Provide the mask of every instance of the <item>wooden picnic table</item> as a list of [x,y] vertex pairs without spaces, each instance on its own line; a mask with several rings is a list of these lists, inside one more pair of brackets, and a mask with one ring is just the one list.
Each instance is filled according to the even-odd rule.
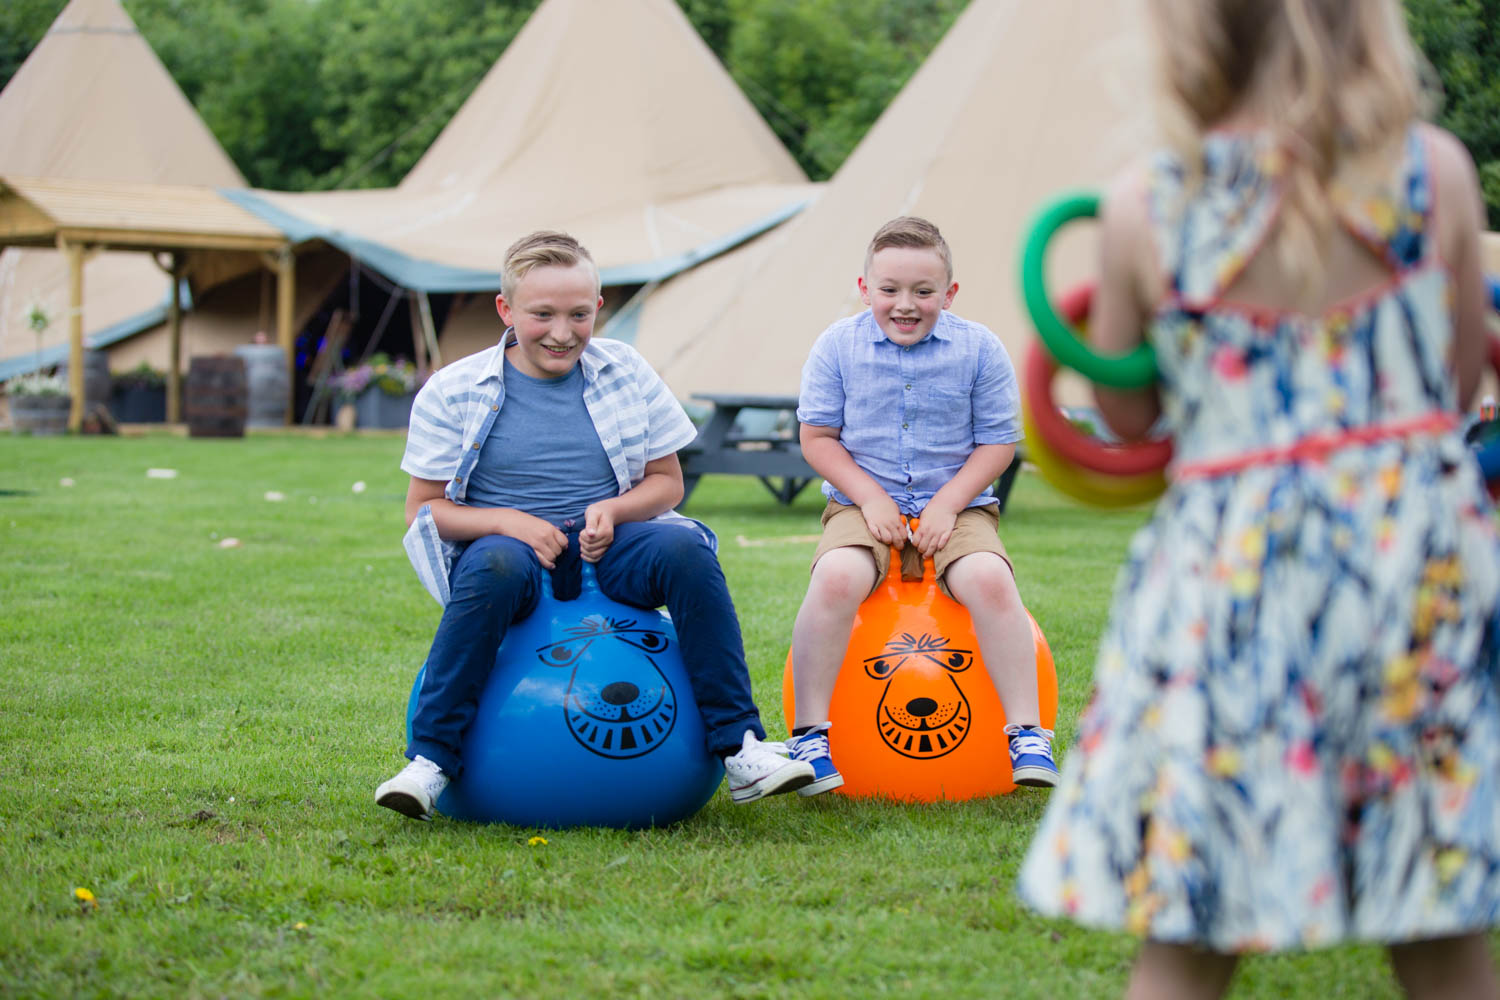
[[713,409],[700,428],[696,439],[679,453],[683,470],[685,503],[703,474],[755,475],[782,505],[789,505],[804,488],[818,476],[802,457],[797,427],[794,418],[789,427],[781,430],[746,430],[737,424],[742,413],[751,412],[766,417],[797,409],[797,396],[710,394],[693,394],[693,399],[711,404]]
[[[819,477],[802,456],[795,415],[797,396],[738,394],[694,394],[691,399],[712,404],[713,410],[701,426],[697,438],[679,453],[684,477],[684,503],[703,474],[755,475],[780,503],[788,506],[807,485]],[[793,417],[788,428],[747,430],[739,417],[748,411],[762,418],[791,412]],[[996,494],[1002,514],[1022,460],[1019,448],[1015,458],[996,483]]]

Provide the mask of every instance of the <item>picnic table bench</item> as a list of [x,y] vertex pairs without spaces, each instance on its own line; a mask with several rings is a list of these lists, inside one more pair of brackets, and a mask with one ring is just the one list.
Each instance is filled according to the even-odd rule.
[[[802,456],[795,418],[785,429],[773,426],[777,415],[796,412],[797,396],[730,394],[693,394],[692,399],[710,404],[714,407],[701,426],[696,439],[679,453],[684,479],[684,503],[703,474],[755,475],[780,503],[789,506],[807,485],[819,477]],[[1019,448],[1015,458],[996,482],[996,494],[1002,514],[1022,460]],[[754,419],[741,420],[742,414]]]
[[[701,476],[707,474],[755,475],[782,505],[789,505],[808,484],[818,477],[802,456],[795,421],[788,428],[754,427],[786,411],[796,412],[797,396],[702,394],[693,394],[692,399],[711,404],[713,409],[700,428],[696,439],[679,453],[684,477],[684,503],[691,494]],[[748,430],[740,418],[742,413],[755,414],[760,418]]]

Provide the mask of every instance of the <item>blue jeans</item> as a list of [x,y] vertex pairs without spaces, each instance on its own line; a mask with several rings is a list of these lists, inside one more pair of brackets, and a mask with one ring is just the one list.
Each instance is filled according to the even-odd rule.
[[[705,730],[708,750],[716,755],[737,751],[747,729],[763,740],[765,734],[753,699],[738,621],[719,562],[707,543],[694,531],[679,525],[632,522],[616,525],[614,540],[594,569],[601,592],[616,601],[643,608],[668,607]],[[529,545],[508,536],[490,535],[473,541],[460,555],[450,576],[450,595],[426,662],[426,677],[419,695],[406,757],[423,755],[455,779],[462,773],[461,744],[508,627],[533,613],[542,591],[543,568]],[[575,536],[567,555],[577,557]]]

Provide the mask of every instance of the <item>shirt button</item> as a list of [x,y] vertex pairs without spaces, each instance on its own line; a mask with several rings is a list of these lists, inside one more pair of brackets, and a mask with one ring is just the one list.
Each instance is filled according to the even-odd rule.
[[454,480],[455,484],[461,484],[463,480],[461,476],[456,476]]
[[904,388],[908,391],[910,391],[912,387],[911,384],[906,384]]
[[492,405],[492,411],[498,411],[499,407],[498,405]]
[[481,445],[477,442],[475,442],[472,446],[473,450],[479,450]]
[[903,422],[902,427],[904,429],[908,429],[909,426],[908,423]]

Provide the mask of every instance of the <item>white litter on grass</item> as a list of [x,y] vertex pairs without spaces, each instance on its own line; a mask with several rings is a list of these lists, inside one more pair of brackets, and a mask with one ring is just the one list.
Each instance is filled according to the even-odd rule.
[[267,491],[264,495],[265,500],[273,502],[279,502],[285,500],[285,495],[278,491]]
[[175,479],[178,475],[178,471],[174,469],[164,468],[148,468],[146,471],[146,477],[152,479]]
[[226,549],[240,547],[242,543],[238,538],[232,536],[221,539],[218,543],[218,547]]
[[357,494],[363,493],[367,487],[365,481],[356,481],[352,486],[352,491]]
[[814,543],[820,540],[821,535],[801,535],[764,538],[752,538],[742,535],[736,535],[735,540],[739,547],[756,547],[789,544],[801,544]]
[[62,477],[59,481],[59,485],[62,487],[72,487],[76,484],[74,479],[70,477]]

